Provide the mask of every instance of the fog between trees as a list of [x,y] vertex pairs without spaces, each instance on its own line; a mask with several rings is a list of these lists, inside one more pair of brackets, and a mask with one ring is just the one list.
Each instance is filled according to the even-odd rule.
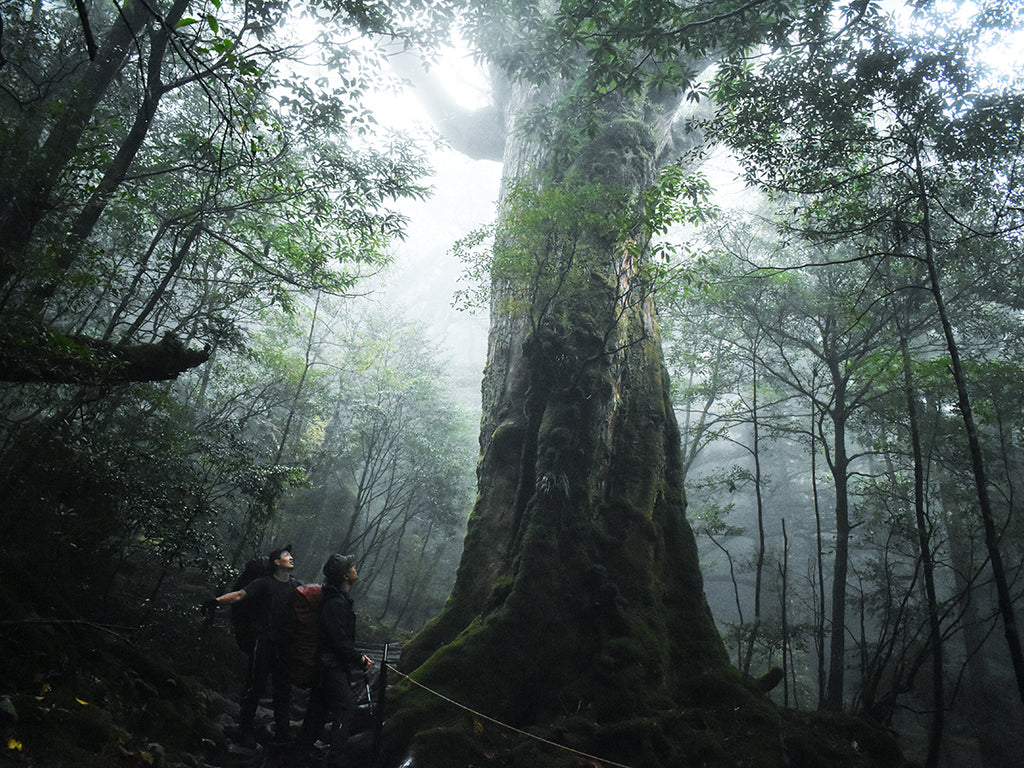
[[[1019,441],[1019,82],[976,74],[977,50],[1020,22],[1016,4],[984,10],[972,27],[893,26],[869,3],[825,13],[754,2],[748,10],[644,2],[586,8],[566,2],[553,17],[528,4],[465,3],[462,33],[489,67],[495,104],[459,113],[440,126],[456,149],[503,162],[496,219],[452,226],[458,202],[427,208],[444,246],[423,244],[418,223],[402,219],[430,194],[426,147],[374,121],[363,95],[389,85],[395,40],[429,56],[449,33],[445,3],[217,7],[181,2],[88,10],[88,20],[69,4],[4,8],[1,282],[4,530],[9,615],[52,614],[134,626],[157,646],[170,625],[187,630],[197,598],[222,587],[247,557],[291,540],[307,581],[331,550],[361,556],[360,612],[375,637],[403,637],[437,617],[409,642],[405,670],[480,710],[616,761],[670,766],[683,756],[746,760],[777,743],[765,766],[822,750],[834,764],[885,764],[891,746],[868,729],[838,738],[844,722],[801,712],[854,713],[896,731],[906,752],[931,765],[1003,765],[1020,757],[1021,690],[1016,448]],[[412,691],[399,691],[388,759],[430,765],[564,759],[485,731]],[[437,350],[463,332],[422,312],[423,285],[452,274],[434,263],[450,245],[491,318],[487,351],[476,372]],[[713,146],[729,146],[763,205],[713,212],[701,164]],[[9,676],[7,696],[28,699],[40,673],[68,681],[42,653]],[[304,11],[318,20],[328,47],[290,48],[285,15]],[[785,670],[770,709],[751,680],[775,665]],[[388,289],[398,242],[408,233],[398,264],[413,263],[410,287]],[[74,610],[60,599],[71,574],[87,589]],[[299,75],[321,50],[328,80]],[[40,605],[18,599],[28,580],[42,583]]]

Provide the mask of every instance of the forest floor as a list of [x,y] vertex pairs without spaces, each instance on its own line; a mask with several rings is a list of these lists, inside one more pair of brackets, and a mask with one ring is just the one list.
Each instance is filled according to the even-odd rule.
[[[273,713],[261,708],[258,717],[260,748],[246,751],[235,745],[238,699],[244,675],[244,657],[230,633],[226,613],[208,625],[198,607],[211,592],[207,576],[200,571],[186,572],[183,577],[162,582],[158,600],[146,599],[160,576],[143,568],[124,570],[126,578],[107,581],[87,577],[69,578],[75,567],[51,567],[43,580],[5,551],[0,556],[0,766],[44,766],[48,768],[295,768],[291,746],[274,744],[269,728]],[[840,761],[844,765],[888,765],[868,756],[877,749],[856,748],[855,736],[863,741],[864,727],[845,735],[835,723],[824,731],[810,721],[814,716],[789,713],[790,754],[814,755],[793,765],[832,768],[837,764],[819,756],[850,753],[850,743],[863,754]],[[493,765],[522,765],[522,745],[510,745]],[[295,691],[295,718],[300,720],[305,692]],[[368,731],[356,740],[358,749],[369,750]],[[802,746],[792,741],[801,732]]]
[[201,584],[175,583],[154,602],[141,597],[153,574],[129,571],[127,579],[105,583],[89,578],[71,578],[68,574],[82,572],[74,568],[53,568],[41,577],[38,568],[22,567],[6,552],[0,568],[0,752],[9,764],[47,766],[205,766],[210,756],[227,751],[225,730],[233,720],[233,691],[242,675],[242,657],[226,632],[203,626],[200,612],[179,607],[198,603],[187,598],[189,590],[202,590]]

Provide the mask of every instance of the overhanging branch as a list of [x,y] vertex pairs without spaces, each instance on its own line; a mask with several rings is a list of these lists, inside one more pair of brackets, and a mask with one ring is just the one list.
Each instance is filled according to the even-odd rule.
[[455,150],[473,159],[502,162],[506,133],[503,115],[500,109],[493,104],[474,110],[467,109],[458,105],[452,96],[435,75],[425,67],[421,58],[413,51],[397,49],[387,56],[393,70],[412,85],[414,93],[421,102],[438,131]]
[[68,336],[49,328],[33,328],[26,332],[26,326],[8,327],[0,331],[0,381],[14,383],[48,383],[90,385],[104,385],[132,382],[149,382],[175,379],[178,375],[207,361],[211,353],[209,349],[188,349],[173,333],[167,333],[159,343],[117,344],[80,336]]

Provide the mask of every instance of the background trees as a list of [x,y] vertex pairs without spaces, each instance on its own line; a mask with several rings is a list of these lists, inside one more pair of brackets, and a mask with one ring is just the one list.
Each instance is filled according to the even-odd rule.
[[[362,267],[385,262],[387,242],[401,234],[402,219],[389,204],[403,197],[420,195],[421,157],[405,139],[374,136],[372,119],[360,101],[375,77],[369,59],[343,47],[299,64],[299,58],[324,49],[303,48],[301,13],[316,14],[317,7],[180,3],[132,5],[130,14],[103,7],[92,9],[89,19],[98,50],[89,52],[74,11],[64,6],[22,6],[7,25],[5,78],[3,204],[0,219],[5,352],[11,369],[33,371],[33,357],[90,357],[98,345],[121,359],[125,345],[158,340],[170,331],[183,343],[209,347],[231,346],[258,302],[287,302],[291,292],[319,287],[343,293]],[[366,29],[400,35],[384,5],[347,11],[319,10],[324,35]]]
[[448,363],[411,323],[389,313],[375,312],[349,320],[346,337],[336,325],[329,337],[342,353],[331,357],[328,391],[333,393],[316,419],[306,422],[305,440],[313,442],[313,450],[306,464],[309,483],[290,490],[281,501],[280,512],[266,536],[292,539],[314,569],[333,551],[360,553],[363,570],[361,580],[361,612],[390,628],[419,626],[439,611],[455,573],[460,537],[471,502],[473,451],[469,416],[454,402],[445,368]]
[[[932,727],[927,761],[933,765],[958,737],[943,732],[943,707],[959,707],[963,689],[940,683],[957,680],[958,661],[941,650],[967,626],[955,608],[967,583],[953,578],[952,552],[964,542],[964,530],[950,538],[939,521],[948,515],[970,526],[985,543],[999,610],[1010,659],[1016,656],[1015,573],[1001,568],[1001,547],[1014,548],[1012,490],[992,477],[1003,474],[998,449],[984,447],[1003,430],[979,417],[973,403],[986,401],[983,369],[1017,358],[1013,347],[972,331],[993,305],[1015,312],[1015,287],[990,295],[984,286],[992,274],[1014,274],[1019,261],[1016,202],[1018,151],[996,137],[1018,136],[1019,86],[992,74],[978,52],[1011,17],[985,11],[968,26],[946,26],[927,14],[897,23],[870,5],[847,16],[848,25],[829,32],[827,45],[814,26],[798,24],[783,51],[754,62],[723,66],[717,77],[718,121],[711,130],[735,147],[750,185],[766,192],[774,205],[777,242],[754,252],[733,248],[727,252],[750,270],[709,276],[727,289],[707,294],[718,314],[783,329],[776,307],[792,307],[792,297],[806,295],[808,337],[790,330],[775,337],[777,363],[765,356],[763,370],[782,390],[780,414],[794,424],[815,422],[815,438],[832,470],[846,463],[836,445],[842,436],[859,459],[827,485],[839,509],[847,492],[849,511],[810,553],[804,613],[810,619],[830,609],[831,670],[842,670],[854,661],[843,649],[843,635],[857,647],[857,677],[852,691],[834,675],[817,670],[826,706],[855,706],[885,718],[899,717],[900,705],[927,709]],[[948,506],[938,474],[955,470],[974,492],[970,522]],[[841,618],[843,542],[847,540],[857,619]],[[813,591],[821,557],[833,565],[830,608]],[[814,348],[839,350],[838,343],[861,351],[838,367]],[[816,443],[785,441],[814,467]],[[946,394],[954,379],[936,380],[948,367],[956,379],[957,397]],[[819,509],[820,484],[804,507]],[[760,287],[743,291],[727,287],[752,280]],[[993,141],[972,133],[983,122]],[[860,408],[847,408],[851,392]],[[797,288],[814,282],[821,291]],[[1000,715],[1019,721],[1017,711]]]
[[[497,113],[504,117],[504,188],[487,265],[491,324],[484,384],[478,493],[455,586],[443,613],[404,647],[403,666],[422,688],[406,686],[390,725],[389,760],[414,765],[469,765],[486,759],[566,762],[528,741],[513,749],[502,732],[485,732],[424,689],[439,688],[476,712],[571,743],[604,759],[665,765],[696,759],[688,747],[694,725],[671,714],[694,706],[726,746],[708,761],[741,761],[748,750],[738,732],[784,746],[767,760],[789,761],[787,741],[745,701],[751,692],[725,662],[724,648],[707,610],[682,487],[683,465],[653,300],[655,282],[662,270],[651,238],[694,209],[677,201],[699,201],[705,186],[688,179],[700,133],[691,130],[700,110],[695,78],[714,58],[760,41],[768,29],[790,24],[789,10],[773,5],[638,3],[478,4],[468,24],[475,44],[494,72]],[[646,741],[626,738],[642,716]],[[718,718],[725,709],[741,712],[742,725]],[[467,664],[477,672],[471,678],[460,672]]]
[[[220,580],[277,535],[282,496],[329,463],[348,490],[359,450],[369,462],[382,448],[358,444],[364,433],[344,433],[345,446],[324,444],[331,424],[369,405],[351,396],[344,375],[379,370],[385,399],[405,387],[381,360],[348,361],[340,344],[365,345],[372,337],[341,326],[338,302],[360,279],[386,267],[406,224],[397,204],[424,196],[425,154],[408,138],[377,125],[364,100],[388,81],[361,35],[414,36],[401,26],[422,4],[333,5],[194,2],[126,6],[42,4],[4,7],[0,166],[0,377],[4,384],[2,530],[31,555],[79,567],[98,551],[120,568],[152,558],[161,564],[147,589],[157,603],[166,577],[187,564],[211,562]],[[391,481],[412,483],[411,473],[437,470],[444,499],[412,498],[352,521],[334,546],[378,545],[383,558],[449,544],[464,510],[465,464],[453,470],[463,417],[440,391],[441,367],[422,354],[406,359],[403,376],[420,383],[405,405],[387,400],[376,408],[390,420],[416,424],[418,442],[406,436],[404,464],[393,468]],[[372,522],[402,518],[392,546],[360,538]],[[417,41],[431,36],[437,17],[426,14],[415,20]],[[110,591],[112,574],[91,564]],[[319,518],[313,517],[307,540],[316,542]],[[394,605],[379,612],[397,620]],[[445,455],[447,466],[426,456]]]

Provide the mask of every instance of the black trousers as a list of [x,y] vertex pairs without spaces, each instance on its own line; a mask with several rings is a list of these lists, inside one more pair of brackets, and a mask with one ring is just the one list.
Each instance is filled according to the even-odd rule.
[[249,664],[245,691],[242,698],[240,709],[240,730],[243,737],[253,733],[256,709],[266,690],[268,678],[272,684],[273,696],[273,708],[275,719],[275,735],[280,741],[289,738],[291,690],[287,661],[275,637],[269,634],[263,634],[257,641]]
[[320,735],[325,724],[331,719],[330,744],[327,765],[331,768],[343,768],[349,764],[346,744],[357,712],[357,705],[352,691],[349,668],[335,659],[328,658],[321,663],[317,678],[311,691],[305,717],[299,739],[300,747],[308,751]]

